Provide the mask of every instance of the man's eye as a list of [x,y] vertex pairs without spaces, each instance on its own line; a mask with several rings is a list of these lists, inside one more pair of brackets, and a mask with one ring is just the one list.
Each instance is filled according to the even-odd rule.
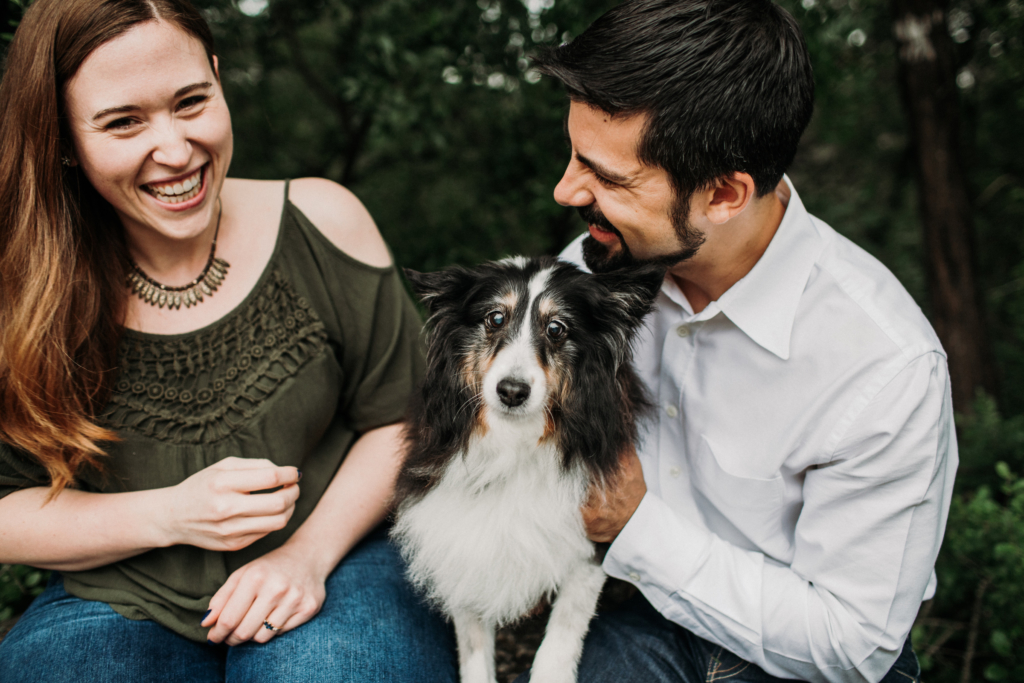
[[186,98],[179,102],[178,107],[179,110],[189,109],[198,105],[205,101],[208,97],[205,95],[194,95]]
[[595,173],[595,177],[600,184],[605,187],[611,188],[620,186],[619,184],[600,175],[596,174]]
[[546,333],[549,338],[554,341],[559,341],[567,334],[567,326],[563,323],[556,320],[551,320],[546,327]]
[[493,329],[497,329],[501,327],[505,324],[505,315],[500,311],[495,311],[488,313],[485,317],[485,322],[488,328]]

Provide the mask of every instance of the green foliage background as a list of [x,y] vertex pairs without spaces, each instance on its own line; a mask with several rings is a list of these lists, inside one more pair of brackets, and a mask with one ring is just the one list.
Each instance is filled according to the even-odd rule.
[[[529,53],[573,37],[614,2],[604,0],[256,0],[198,0],[216,34],[222,79],[233,114],[236,148],[233,175],[262,178],[325,176],[345,183],[367,204],[401,264],[426,271],[452,263],[472,263],[513,253],[556,253],[583,228],[573,212],[558,206],[550,196],[569,156],[562,128],[567,103],[559,87],[530,71]],[[962,681],[965,665],[975,680],[1024,681],[1024,483],[1024,235],[1024,137],[1017,131],[1024,109],[1024,0],[955,0],[947,17],[958,51],[964,146],[977,234],[978,280],[985,297],[987,324],[1000,381],[997,397],[980,396],[973,416],[959,419],[961,467],[944,548],[938,564],[939,594],[923,609],[913,636],[928,681]],[[808,209],[888,264],[927,313],[927,298],[911,149],[896,77],[896,51],[888,5],[880,0],[779,0],[801,23],[812,55],[817,81],[816,112],[790,174]],[[28,568],[0,567],[0,622],[22,609],[45,576]],[[16,26],[22,2],[9,0],[7,18]]]

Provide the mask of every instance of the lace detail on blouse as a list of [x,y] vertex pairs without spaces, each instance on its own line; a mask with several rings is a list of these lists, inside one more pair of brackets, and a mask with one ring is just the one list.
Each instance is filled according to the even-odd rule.
[[210,444],[228,436],[251,418],[282,383],[328,349],[325,327],[307,301],[299,296],[285,277],[275,268],[246,305],[213,328],[179,338],[164,340],[126,334],[119,349],[120,372],[113,396],[101,421],[112,429],[128,431],[175,444]]

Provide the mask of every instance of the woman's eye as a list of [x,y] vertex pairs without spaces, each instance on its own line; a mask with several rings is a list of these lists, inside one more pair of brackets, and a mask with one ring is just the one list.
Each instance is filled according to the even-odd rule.
[[133,119],[126,117],[116,119],[110,122],[106,125],[106,130],[123,130],[129,128],[134,123]]
[[492,311],[485,316],[485,321],[488,327],[492,329],[496,329],[502,327],[505,322],[505,315],[500,311]]
[[567,332],[567,326],[560,321],[554,320],[549,322],[546,329],[547,336],[552,340],[557,341],[563,338]]

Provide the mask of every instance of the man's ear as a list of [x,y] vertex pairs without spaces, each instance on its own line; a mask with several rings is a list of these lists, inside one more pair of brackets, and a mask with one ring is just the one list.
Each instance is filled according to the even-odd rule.
[[703,212],[710,223],[717,225],[725,223],[743,211],[756,196],[756,186],[752,177],[748,173],[736,172],[729,176],[719,179],[715,185],[702,193],[697,193],[704,203]]

